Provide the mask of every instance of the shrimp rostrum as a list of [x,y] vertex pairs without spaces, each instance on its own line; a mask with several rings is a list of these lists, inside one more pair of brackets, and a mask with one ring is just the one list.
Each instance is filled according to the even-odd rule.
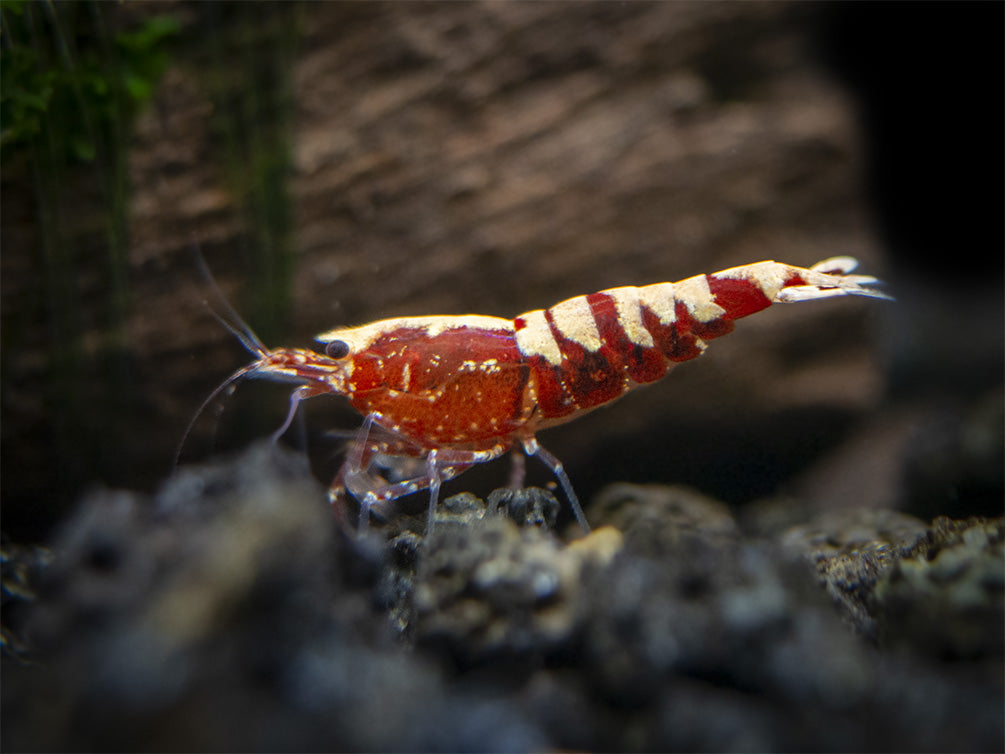
[[[320,351],[291,348],[266,349],[246,328],[236,333],[258,359],[231,376],[220,389],[247,375],[296,383],[286,427],[299,400],[325,394],[343,395],[364,418],[330,490],[331,501],[342,506],[348,493],[360,506],[359,527],[366,528],[373,506],[428,488],[430,528],[442,483],[477,464],[493,460],[514,448],[541,460],[555,475],[584,531],[589,527],[569,478],[559,460],[537,442],[538,431],[570,421],[639,387],[660,379],[676,364],[700,356],[709,341],[733,331],[734,321],[778,303],[790,303],[848,295],[890,298],[867,285],[878,282],[874,277],[850,274],[858,263],[850,257],[836,257],[805,268],[765,260],[673,283],[614,288],[576,297],[508,319],[478,315],[401,317],[319,334]],[[401,459],[405,473],[387,479],[379,467],[389,459]]]

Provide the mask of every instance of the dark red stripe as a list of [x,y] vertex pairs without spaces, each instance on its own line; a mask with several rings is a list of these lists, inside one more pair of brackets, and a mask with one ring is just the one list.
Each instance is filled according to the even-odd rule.
[[585,296],[599,333],[602,343],[600,351],[606,359],[612,372],[619,372],[624,369],[626,362],[624,358],[629,349],[630,344],[618,319],[615,303],[610,296],[600,293],[596,293]]
[[726,278],[718,278],[713,275],[707,275],[707,280],[715,301],[718,305],[726,310],[726,317],[733,319],[744,317],[762,310],[770,306],[771,302],[759,287],[754,283],[747,280]]
[[734,330],[734,322],[724,315],[704,324],[692,319],[691,329],[692,333],[703,340],[710,340],[728,334]]
[[560,367],[555,367],[550,364],[541,356],[533,356],[528,359],[528,363],[536,383],[538,412],[542,417],[552,419],[569,415],[577,408],[565,390],[560,377]]
[[675,309],[676,321],[668,325],[663,325],[656,314],[646,307],[642,306],[643,318],[643,323],[650,332],[658,349],[671,361],[680,362],[695,358],[701,354],[702,350],[698,347],[696,337],[691,331],[693,321],[690,316],[684,304],[677,302]]
[[[604,345],[603,349],[605,354],[615,354],[620,362],[621,366],[636,383],[643,384],[660,379],[667,371],[666,361],[662,353],[655,347],[646,347],[635,343],[630,340],[619,318],[615,301],[610,295],[603,293],[597,293],[586,296]],[[609,360],[612,365],[616,363],[614,357],[609,355]]]
[[599,405],[620,396],[624,388],[624,383],[621,366],[621,359],[615,351],[603,345],[596,351],[590,351],[580,344],[565,337],[553,322],[551,311],[546,309],[545,316],[564,359],[559,368],[559,377],[568,396],[581,408],[587,408]]

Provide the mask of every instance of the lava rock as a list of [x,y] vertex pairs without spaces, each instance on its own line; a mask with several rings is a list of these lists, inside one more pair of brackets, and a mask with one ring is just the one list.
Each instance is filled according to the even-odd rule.
[[877,617],[880,639],[884,645],[907,645],[925,653],[954,659],[1002,656],[1002,638],[1005,633],[1005,519],[989,520],[977,517],[958,522],[943,517],[935,521],[929,535],[883,574],[870,595],[869,605]]
[[517,750],[541,749],[546,741],[530,721],[519,718],[509,702],[489,693],[468,697],[445,688],[438,668],[404,649],[375,598],[389,559],[382,541],[337,531],[323,491],[311,476],[305,460],[263,442],[230,462],[180,470],[155,498],[129,493],[99,491],[86,498],[52,545],[54,560],[42,579],[30,626],[34,652],[45,659],[38,666],[5,668],[3,746],[4,750],[300,750],[483,749],[486,734],[495,746]]
[[874,638],[877,630],[874,617],[868,603],[872,591],[881,575],[927,536],[928,530],[923,522],[907,514],[884,510],[854,509],[823,514],[806,523],[791,527],[781,535],[782,544],[792,556],[810,562],[818,573],[820,582],[857,631],[865,636]]
[[487,502],[489,509],[503,512],[519,525],[537,526],[547,529],[553,529],[557,521],[560,505],[556,498],[548,491],[540,488],[533,487],[522,489],[501,488],[493,491],[488,497]]
[[[178,471],[156,496],[98,490],[86,498],[51,546],[52,560],[27,574],[24,633],[34,664],[5,660],[1,733],[3,750],[397,750],[450,751],[631,750],[1000,750],[1002,725],[1001,652],[991,641],[1001,629],[1001,521],[939,521],[931,532],[913,519],[893,516],[815,525],[782,538],[745,534],[724,504],[684,488],[618,485],[603,491],[587,512],[598,528],[591,535],[566,541],[542,526],[519,526],[507,512],[527,521],[523,502],[498,512],[468,493],[444,500],[431,533],[374,524],[365,536],[341,528],[303,460],[265,442],[228,461]],[[828,595],[819,565],[832,574],[856,551],[864,554],[853,603],[878,627],[876,643],[850,629]],[[535,491],[520,491],[508,500],[543,500]]]
[[481,662],[492,659],[550,655],[569,643],[581,619],[583,571],[607,563],[620,547],[621,533],[609,528],[597,530],[573,546],[566,546],[545,531],[532,527],[520,528],[507,517],[490,516],[467,525],[438,524],[421,552],[415,583],[415,639],[420,646],[441,646],[462,663]]

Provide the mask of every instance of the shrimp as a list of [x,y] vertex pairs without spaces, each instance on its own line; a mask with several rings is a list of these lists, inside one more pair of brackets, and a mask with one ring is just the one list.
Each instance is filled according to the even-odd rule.
[[[583,531],[590,529],[563,464],[537,442],[537,432],[572,420],[635,389],[663,378],[676,364],[701,356],[710,340],[732,332],[734,321],[778,303],[791,303],[848,295],[890,299],[888,295],[867,286],[878,282],[875,277],[849,274],[858,264],[851,257],[836,257],[805,268],[765,260],[673,283],[613,288],[565,300],[547,309],[530,311],[510,319],[477,315],[401,317],[318,334],[319,351],[294,348],[266,349],[247,328],[227,325],[258,360],[232,374],[207,400],[245,376],[293,382],[289,415],[275,437],[286,430],[301,400],[324,394],[343,396],[365,418],[329,491],[331,503],[344,506],[346,493],[360,503],[359,531],[366,530],[373,507],[428,488],[430,531],[442,483],[475,465],[496,459],[512,449],[541,460],[558,480]],[[404,472],[389,479],[377,472],[381,466]],[[522,482],[522,459],[513,482]]]

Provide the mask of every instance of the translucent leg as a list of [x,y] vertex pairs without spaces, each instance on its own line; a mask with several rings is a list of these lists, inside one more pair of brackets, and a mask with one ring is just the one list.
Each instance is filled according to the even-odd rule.
[[[339,475],[344,479],[346,489],[360,502],[360,512],[359,531],[365,531],[368,525],[371,508],[378,503],[392,500],[429,488],[430,494],[428,527],[432,529],[441,486],[442,482],[451,479],[471,467],[477,461],[458,461],[444,462],[443,452],[433,450],[428,454],[424,473],[409,479],[393,483],[389,483],[365,470],[349,471]],[[468,458],[470,454],[464,452],[463,457]]]
[[[505,447],[479,451],[444,449],[425,450],[408,437],[391,432],[375,423],[373,415],[367,416],[352,442],[345,462],[334,480],[329,496],[333,502],[344,500],[338,488],[343,487],[360,505],[358,532],[365,532],[368,528],[371,510],[374,505],[430,488],[429,520],[427,525],[432,529],[441,484],[466,470],[474,464],[494,459],[505,451]],[[392,458],[424,459],[423,472],[412,477],[390,482],[370,470],[377,457]]]
[[422,481],[428,485],[430,492],[430,499],[428,512],[427,535],[432,532],[435,524],[435,513],[438,502],[440,487],[442,482],[450,479],[477,463],[488,461],[499,456],[504,451],[503,447],[487,451],[441,450],[431,450],[426,459],[426,474]]
[[429,453],[426,462],[426,475],[429,481],[430,498],[428,511],[427,530],[427,536],[432,533],[435,521],[435,513],[438,502],[440,486],[441,484],[439,471],[437,464],[438,452],[434,450]]
[[306,387],[299,387],[291,392],[289,409],[286,417],[283,423],[270,437],[272,443],[276,444],[278,441],[289,428],[298,410],[300,401],[310,396],[310,390]]
[[526,469],[525,458],[525,454],[514,447],[511,452],[511,467],[509,480],[507,486],[511,489],[519,489],[524,486]]
[[556,457],[540,446],[535,438],[532,437],[523,441],[524,452],[529,456],[535,456],[548,466],[560,483],[572,507],[577,521],[585,533],[589,533],[591,530],[583,512],[580,504],[562,464]]
[[365,476],[365,471],[369,464],[369,459],[364,463],[364,457],[369,449],[368,438],[374,419],[372,415],[368,415],[364,420],[352,443],[346,460],[336,477],[335,483],[342,482],[347,492],[357,499],[360,505],[359,520],[357,529],[360,534],[365,534],[369,524],[369,509],[373,502],[370,498],[369,491],[366,486],[360,487],[358,483],[361,477]]

